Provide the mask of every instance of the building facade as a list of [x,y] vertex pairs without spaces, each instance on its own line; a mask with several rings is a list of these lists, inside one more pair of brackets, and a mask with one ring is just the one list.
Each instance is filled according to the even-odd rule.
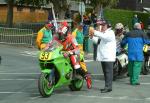
[[145,7],[146,8],[150,8],[150,0],[119,0],[118,5],[117,3],[117,8],[131,10],[139,11],[143,11]]
[[[14,5],[13,10],[13,23],[22,23],[27,22],[31,23],[36,22],[44,22],[48,20],[48,16],[50,9],[51,8],[42,8],[30,6],[24,6]],[[5,23],[7,18],[7,2],[6,4],[5,0],[0,0],[0,23]]]

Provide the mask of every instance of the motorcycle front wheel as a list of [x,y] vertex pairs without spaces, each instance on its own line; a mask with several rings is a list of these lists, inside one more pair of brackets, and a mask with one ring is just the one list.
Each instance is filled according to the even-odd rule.
[[113,66],[113,80],[114,82],[117,78],[119,70],[119,62],[120,61],[116,60]]
[[70,85],[69,86],[70,90],[75,91],[80,91],[83,85],[84,79],[81,75],[77,74],[76,74],[75,78],[72,80]]
[[44,97],[48,97],[52,94],[54,87],[53,83],[51,82],[54,80],[49,80],[49,74],[43,73],[41,73],[41,74],[38,81],[38,85],[39,91],[43,98]]

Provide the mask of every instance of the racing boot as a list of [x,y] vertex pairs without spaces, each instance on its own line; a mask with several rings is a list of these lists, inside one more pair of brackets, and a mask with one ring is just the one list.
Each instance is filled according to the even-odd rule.
[[92,83],[91,76],[88,72],[85,76],[86,84],[87,84],[87,88],[90,89],[92,88]]

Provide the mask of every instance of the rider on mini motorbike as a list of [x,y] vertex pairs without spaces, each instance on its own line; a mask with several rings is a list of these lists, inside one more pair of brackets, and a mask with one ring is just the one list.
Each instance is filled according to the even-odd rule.
[[116,43],[117,47],[117,51],[116,49],[117,53],[120,53],[122,49],[120,44],[124,36],[124,27],[122,23],[118,23],[115,25],[115,29],[116,41],[117,45]]
[[117,54],[116,60],[114,64],[113,76],[113,80],[115,80],[119,77],[121,76],[121,77],[125,74],[127,73],[127,69],[128,59],[126,49],[128,48],[122,48],[120,42],[121,44],[121,42],[124,37],[125,32],[124,27],[122,23],[118,23],[115,25],[115,29],[116,41],[116,47],[117,45],[116,52],[116,56]]
[[69,34],[69,27],[67,22],[65,21],[61,23],[60,26],[60,27],[58,31],[58,38],[60,42],[63,46],[63,48],[66,52],[65,51],[64,56],[69,56],[72,64],[74,68],[75,69],[79,69],[81,73],[84,77],[86,81],[87,85],[87,88],[90,89],[92,87],[91,82],[91,77],[87,71],[84,71],[82,68],[82,64],[80,67],[80,51],[78,47],[78,44],[76,40],[71,34],[70,32]]

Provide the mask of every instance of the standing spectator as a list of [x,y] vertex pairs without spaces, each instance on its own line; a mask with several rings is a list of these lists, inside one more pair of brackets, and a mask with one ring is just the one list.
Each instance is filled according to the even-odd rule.
[[91,20],[90,20],[89,16],[84,15],[83,17],[83,21],[84,29],[83,27],[84,40],[84,51],[87,52],[88,52],[89,49],[88,48],[89,41],[88,38],[89,40],[88,35],[88,29],[91,24]]
[[117,54],[121,52],[122,49],[120,44],[124,36],[124,27],[122,23],[117,23],[115,26],[115,31],[116,39],[116,43],[117,49],[116,50]]
[[[97,48],[100,42],[100,38],[98,42],[99,43],[93,43],[93,48],[94,46],[93,53],[93,60],[96,61],[97,55]],[[97,31],[101,31],[103,20],[101,19],[102,20],[98,19],[96,22],[97,27],[95,28]]]
[[124,32],[126,33],[130,31],[128,25],[125,24],[124,27]]
[[51,23],[47,22],[46,22],[45,26],[41,29],[39,31],[37,35],[36,42],[37,45],[39,49],[44,49],[47,45],[50,41],[51,43],[52,37],[53,39],[52,34],[52,30],[51,30],[53,26]]
[[96,24],[97,20],[96,14],[93,10],[93,13],[91,15],[91,21],[94,27],[95,28],[96,28]]
[[97,43],[101,38],[101,42],[98,46],[97,51],[97,60],[100,61],[101,61],[103,71],[105,80],[105,85],[104,89],[101,89],[101,93],[111,92],[112,91],[112,87],[113,73],[113,65],[115,61],[116,57],[116,45],[115,34],[113,30],[111,29],[110,24],[108,21],[103,21],[102,26],[102,30],[100,31],[94,30],[94,28],[90,28],[89,31],[90,38],[94,41],[92,42],[96,42]]
[[137,15],[138,14],[135,14],[132,20],[132,25],[134,26],[135,23],[139,23],[139,19]]
[[[96,30],[97,22],[96,24],[97,20],[96,14],[93,10],[93,13],[91,15],[91,20],[94,27]],[[93,43],[93,49],[94,47],[93,52],[93,60],[96,61],[97,53],[97,48],[98,44]]]
[[91,23],[89,16],[83,15],[83,24],[86,25],[90,25]]
[[144,23],[141,21],[140,20],[141,30],[144,30]]
[[71,11],[68,9],[70,8],[68,8],[65,13],[65,19],[70,19],[71,17]]
[[54,19],[53,16],[51,9],[48,13],[48,21],[50,22]]
[[135,23],[134,26],[134,30],[131,30],[133,31],[127,33],[125,37],[121,43],[122,47],[123,46],[127,44],[128,44],[128,60],[129,58],[128,70],[130,78],[130,84],[133,85],[140,85],[139,79],[140,71],[141,73],[142,63],[144,59],[143,52],[143,48],[144,44],[150,44],[150,42],[144,33],[141,29],[141,27],[140,23]]
[[150,17],[149,16],[147,23],[149,31],[150,29]]
[[1,61],[2,59],[0,55],[0,57],[0,63],[1,65]]

